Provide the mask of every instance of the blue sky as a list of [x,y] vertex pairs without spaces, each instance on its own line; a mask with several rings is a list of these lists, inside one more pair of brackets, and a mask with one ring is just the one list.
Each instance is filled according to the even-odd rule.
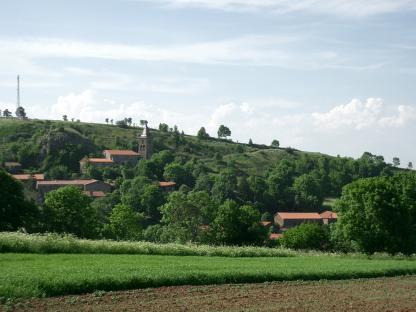
[[103,122],[106,117],[117,119],[131,116],[134,120],[147,119],[154,128],[161,122],[176,125],[187,133],[193,134],[203,125],[212,136],[221,123],[230,126],[235,141],[246,142],[251,138],[255,142],[268,144],[276,137],[282,145],[337,155],[358,157],[365,151],[383,155],[388,161],[398,155],[405,166],[410,161],[416,162],[415,134],[416,130],[416,0],[148,0],[86,0],[60,1],[2,0],[0,14],[0,109],[14,108],[16,75],[21,74],[22,102],[30,117],[60,119],[63,114],[85,121]]

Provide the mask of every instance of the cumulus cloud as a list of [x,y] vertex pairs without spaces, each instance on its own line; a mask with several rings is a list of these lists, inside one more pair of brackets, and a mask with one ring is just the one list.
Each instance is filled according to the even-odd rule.
[[365,102],[355,99],[346,104],[342,104],[334,107],[327,112],[320,113],[317,112],[312,114],[312,119],[315,126],[319,129],[334,129],[347,128],[359,130],[370,127],[388,127],[392,126],[397,127],[403,126],[410,121],[416,119],[416,111],[413,107],[401,105],[395,108],[396,112],[391,113],[385,106],[383,100],[379,98],[368,98]]
[[199,7],[226,10],[248,10],[252,11],[265,10],[280,13],[284,13],[297,11],[340,15],[349,16],[365,16],[389,13],[408,10],[414,10],[416,7],[416,0],[323,0],[155,0],[158,2],[165,5],[178,8],[189,7]]

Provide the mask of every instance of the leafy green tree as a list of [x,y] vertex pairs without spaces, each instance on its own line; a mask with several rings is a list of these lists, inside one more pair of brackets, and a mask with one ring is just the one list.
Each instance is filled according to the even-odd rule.
[[320,182],[317,177],[313,174],[303,174],[295,179],[293,185],[293,192],[295,196],[295,206],[299,209],[305,211],[315,211],[320,209],[322,205],[323,199],[321,187]]
[[394,157],[393,160],[393,165],[396,167],[400,166],[400,158],[398,157]]
[[271,147],[275,148],[279,148],[280,144],[279,140],[274,139],[271,144]]
[[56,180],[67,179],[71,177],[71,173],[67,166],[62,165],[52,166],[49,170],[46,171],[46,175],[45,173],[47,179]]
[[378,177],[358,180],[344,187],[341,198],[336,203],[335,209],[340,216],[336,226],[339,238],[355,245],[360,250],[367,253],[381,252],[410,254],[416,252],[416,247],[414,243],[416,239],[416,175],[410,174],[400,174],[390,177]]
[[267,230],[260,223],[260,212],[250,205],[246,205],[239,207],[235,201],[231,200],[226,200],[218,209],[215,218],[212,223],[211,236],[212,242],[218,244],[238,245],[247,244],[259,244],[265,241],[267,234]]
[[280,240],[280,242],[284,247],[294,249],[301,249],[324,250],[329,248],[330,244],[329,230],[328,230],[327,226],[315,223],[302,223],[300,225],[290,229],[285,232],[283,236]]
[[123,181],[120,187],[121,202],[122,204],[130,206],[134,211],[139,212],[145,212],[145,208],[143,207],[141,198],[147,185],[151,185],[152,181],[145,177],[141,176],[138,176],[133,179],[128,179]]
[[223,125],[220,125],[220,126],[217,132],[218,138],[228,138],[226,137],[231,136],[231,130],[227,127]]
[[66,186],[50,192],[46,194],[44,208],[48,230],[60,233],[70,233],[80,237],[92,238],[96,235],[97,227],[96,221],[97,217],[96,211],[91,206],[91,200],[80,188],[73,186]]
[[266,212],[262,214],[261,217],[261,221],[272,221],[273,219],[272,214],[271,216],[270,212]]
[[65,120],[65,122],[68,121],[68,116],[67,115],[63,115],[62,117],[64,122]]
[[212,188],[213,184],[213,180],[212,179],[208,174],[203,173],[199,175],[198,176],[196,180],[194,189],[198,191],[205,191],[210,192]]
[[253,144],[253,142],[251,138],[250,137],[248,144],[250,146],[254,145]]
[[160,123],[159,125],[159,129],[162,133],[163,132],[167,133],[169,130],[169,126],[165,123]]
[[29,229],[33,228],[36,224],[39,216],[39,212],[35,204],[26,200],[24,196],[23,185],[14,179],[7,173],[4,170],[0,169],[0,231],[12,231],[17,230],[20,226]]
[[231,170],[222,170],[215,178],[213,186],[211,191],[212,195],[214,201],[219,204],[228,199],[236,199],[236,192],[237,178],[235,173]]
[[414,163],[410,162],[408,164],[408,169],[413,169],[413,164]]
[[293,191],[291,187],[296,173],[294,168],[293,163],[287,160],[282,160],[270,173],[267,178],[268,193],[273,200],[273,207],[280,209],[290,209],[294,204],[294,198]]
[[22,119],[22,120],[27,118],[25,110],[22,106],[21,106],[17,107],[17,108],[15,113],[17,118]]
[[183,184],[185,184],[191,187],[194,183],[192,174],[187,170],[186,171],[185,167],[178,163],[171,163],[165,166],[163,177],[164,176],[165,180],[170,181],[174,181],[179,187]]
[[142,225],[144,218],[142,214],[135,212],[131,207],[121,204],[117,204],[113,209],[109,217],[109,223],[107,226],[108,232],[110,232],[112,236],[118,240],[137,240],[141,238],[143,229]]
[[169,194],[167,203],[160,208],[162,216],[162,223],[170,227],[171,230],[175,228],[178,233],[178,237],[182,237],[181,241],[197,241],[201,232],[201,225],[205,224],[210,219],[213,212],[213,204],[208,193],[203,191],[197,192],[191,192],[185,193],[178,191]]
[[150,185],[146,185],[143,189],[141,196],[141,203],[142,209],[146,217],[149,219],[150,223],[154,223],[160,221],[160,212],[158,208],[165,203],[165,196],[158,185],[151,184]]
[[207,133],[205,128],[203,127],[201,127],[197,134],[197,136],[200,140],[201,139],[209,138],[209,134]]

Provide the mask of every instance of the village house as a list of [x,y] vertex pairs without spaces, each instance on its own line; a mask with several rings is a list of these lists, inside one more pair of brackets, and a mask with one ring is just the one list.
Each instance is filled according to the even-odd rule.
[[5,167],[6,171],[12,174],[17,174],[21,172],[22,170],[22,165],[20,163],[16,162],[5,162],[4,165],[4,169]]
[[323,221],[323,224],[328,224],[333,223],[337,221],[337,213],[330,211],[325,211],[320,214]]
[[176,187],[176,183],[174,182],[164,181],[160,181],[159,183],[159,187],[160,187],[162,191],[166,192],[170,192],[175,191]]
[[36,185],[36,189],[38,190],[39,194],[39,201],[43,202],[46,194],[54,190],[67,186],[72,185],[78,187],[84,191],[84,193],[92,197],[101,197],[112,190],[112,186],[105,182],[92,179],[86,180],[64,180],[42,181],[38,181]]
[[132,165],[136,165],[138,161],[140,156],[139,153],[129,150],[104,150],[103,153],[104,156],[107,161],[111,160],[114,163],[119,165],[128,164]]
[[320,214],[315,212],[277,212],[274,216],[274,220],[275,224],[279,225],[280,228],[288,228],[296,226],[306,222],[313,222],[322,224],[323,223],[322,218]]
[[13,174],[12,177],[17,180],[23,182],[27,182],[31,180],[34,181],[41,181],[45,180],[44,175],[45,174]]
[[85,157],[79,162],[80,164],[80,169],[81,173],[86,173],[86,171],[89,165],[99,168],[109,167],[114,166],[115,162],[111,159],[103,158],[91,158]]

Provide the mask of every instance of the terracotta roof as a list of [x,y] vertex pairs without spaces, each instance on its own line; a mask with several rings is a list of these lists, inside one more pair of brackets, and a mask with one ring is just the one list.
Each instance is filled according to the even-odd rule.
[[321,215],[318,213],[312,213],[294,212],[277,212],[276,214],[280,216],[283,219],[322,219]]
[[131,150],[104,150],[104,154],[105,153],[112,155],[116,155],[131,156],[139,156],[139,154],[138,153]]
[[160,187],[171,187],[176,186],[176,183],[174,182],[164,181],[160,181],[159,184]]
[[272,225],[272,222],[270,221],[263,221],[259,222],[264,226],[267,227]]
[[114,161],[110,159],[104,158],[91,158],[87,159],[88,162],[93,163],[114,163]]
[[84,195],[85,194],[92,197],[96,198],[97,197],[105,197],[106,194],[102,191],[84,191]]
[[43,181],[44,179],[44,174],[15,174],[11,176],[17,180],[22,181],[26,181],[32,179],[38,181]]
[[273,233],[271,235],[270,233],[269,239],[271,240],[275,240],[280,238],[283,237],[283,234]]
[[91,179],[87,180],[55,180],[41,181],[37,182],[37,185],[87,185],[92,183],[97,182],[97,180]]
[[320,214],[323,219],[337,219],[337,213],[330,211],[325,211]]

